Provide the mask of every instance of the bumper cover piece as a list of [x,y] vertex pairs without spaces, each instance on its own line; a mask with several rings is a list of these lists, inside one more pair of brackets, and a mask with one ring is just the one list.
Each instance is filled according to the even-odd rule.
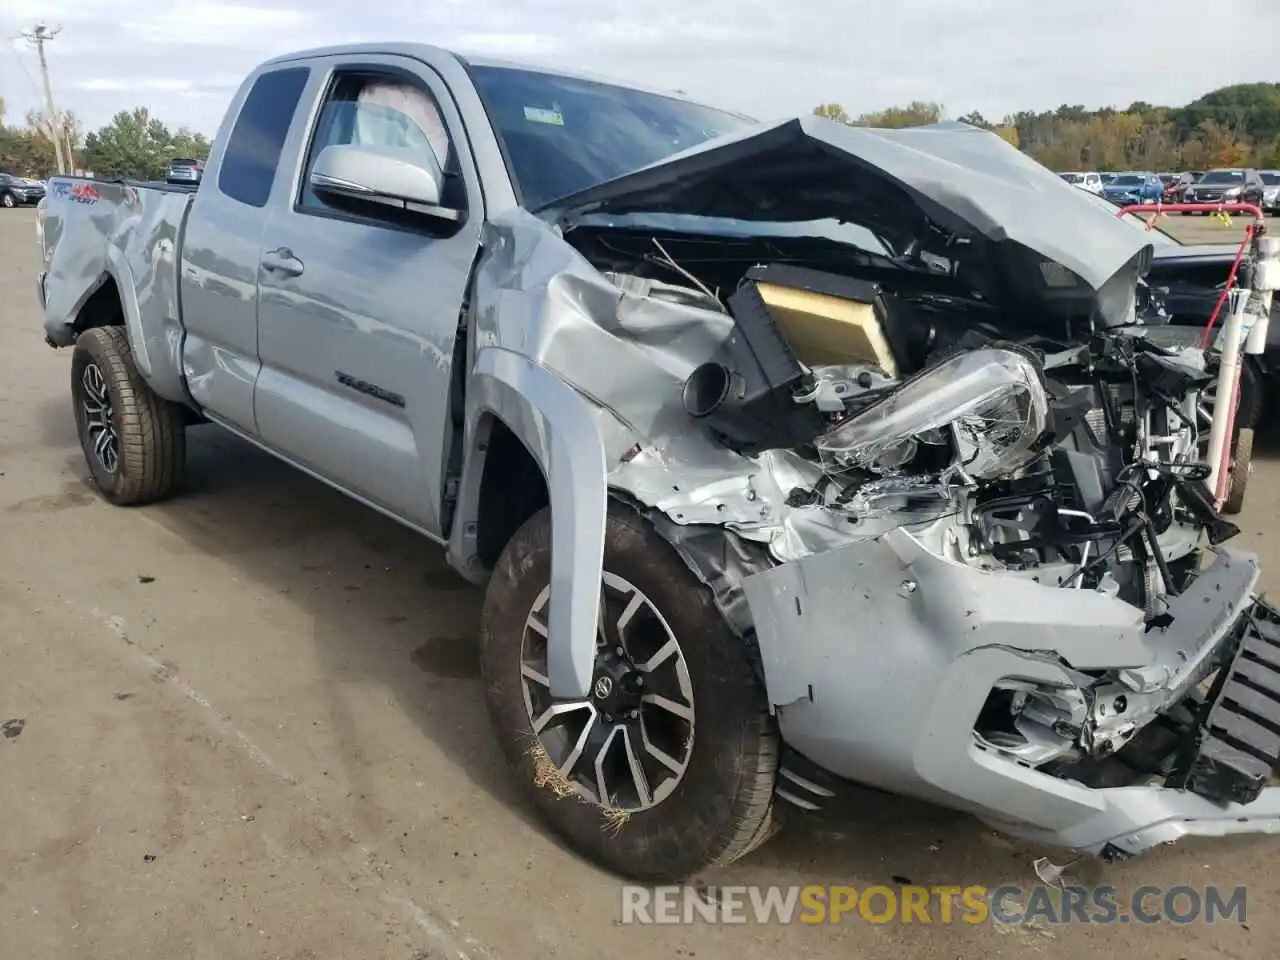
[[1280,764],[1280,614],[1260,601],[1242,623],[1242,637],[1233,660],[1209,703],[1192,759],[1175,782],[1191,792],[1219,803],[1249,804],[1258,799],[1272,773]]
[[[1185,592],[1169,600],[1170,627],[1147,630],[1140,610],[1098,593],[1044,586],[1022,578],[988,573],[935,555],[905,529],[780,565],[742,581],[757,636],[768,692],[787,746],[836,778],[965,810],[1011,835],[1077,850],[1126,857],[1187,835],[1280,833],[1280,787],[1259,788],[1251,764],[1240,777],[1239,760],[1202,735],[1189,742],[1187,762],[1198,761],[1196,787],[1150,784],[1092,787],[1023,764],[975,736],[974,726],[992,688],[1008,679],[1066,688],[1078,684],[1082,673],[1137,668],[1157,691],[1129,696],[1132,714],[1143,696],[1158,713],[1183,703],[1219,664],[1250,671],[1264,654],[1280,654],[1275,623],[1251,630],[1262,618],[1254,593],[1258,575],[1256,556],[1223,549]],[[828,799],[807,784],[832,789],[829,781],[792,768],[806,784],[789,777],[778,785],[792,804],[809,810]],[[1224,699],[1249,685],[1225,682],[1206,699],[1217,707],[1213,723],[1240,729]],[[1229,747],[1245,753],[1268,746],[1265,724]],[[1227,786],[1215,786],[1206,778],[1216,770]],[[1203,731],[1210,714],[1202,711],[1197,727]]]

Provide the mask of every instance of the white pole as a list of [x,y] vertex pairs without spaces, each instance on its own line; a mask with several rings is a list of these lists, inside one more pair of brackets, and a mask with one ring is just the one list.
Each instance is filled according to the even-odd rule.
[[1207,481],[1209,490],[1213,491],[1216,502],[1220,505],[1224,498],[1226,475],[1225,467],[1230,448],[1229,425],[1233,422],[1243,357],[1244,342],[1248,332],[1245,326],[1246,308],[1251,290],[1240,289],[1232,293],[1234,300],[1223,331],[1223,340],[1216,395],[1214,405],[1207,460],[1210,471]]

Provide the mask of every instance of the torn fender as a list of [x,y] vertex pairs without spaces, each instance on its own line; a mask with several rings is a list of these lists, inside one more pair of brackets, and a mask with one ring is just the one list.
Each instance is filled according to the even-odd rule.
[[[541,468],[548,484],[552,514],[551,606],[549,618],[548,665],[551,696],[579,700],[587,695],[593,673],[607,506],[606,451],[595,417],[595,407],[548,370],[511,351],[490,347],[479,350],[468,387],[468,422],[473,426],[485,412],[498,417],[522,441]],[[479,477],[470,477],[463,487],[478,488]],[[464,509],[461,518],[475,516]]]

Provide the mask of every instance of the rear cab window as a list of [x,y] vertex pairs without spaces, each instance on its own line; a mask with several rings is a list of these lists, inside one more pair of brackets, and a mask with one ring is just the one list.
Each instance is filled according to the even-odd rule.
[[219,167],[218,190],[228,197],[253,207],[264,207],[268,201],[283,147],[299,102],[308,82],[310,71],[309,67],[289,67],[263,73],[257,79],[244,101],[230,135]]

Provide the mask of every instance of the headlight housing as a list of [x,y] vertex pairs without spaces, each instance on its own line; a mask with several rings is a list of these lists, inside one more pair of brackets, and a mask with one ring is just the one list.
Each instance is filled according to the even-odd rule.
[[892,394],[823,435],[815,443],[823,460],[836,467],[860,466],[880,472],[892,472],[913,458],[920,442],[936,443],[948,434],[956,454],[956,466],[975,479],[992,479],[1009,474],[1034,458],[1037,443],[1047,426],[1048,402],[1042,377],[1034,363],[1024,354],[1008,349],[987,348],[956,355],[913,378]]

